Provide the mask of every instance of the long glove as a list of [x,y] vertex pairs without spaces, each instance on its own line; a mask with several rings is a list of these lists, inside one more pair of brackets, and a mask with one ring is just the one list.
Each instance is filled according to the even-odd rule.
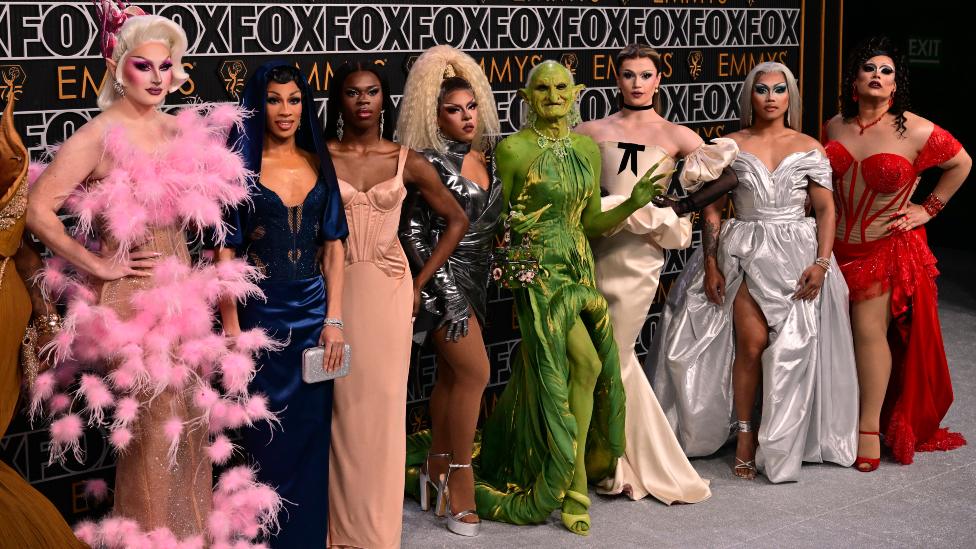
[[456,342],[462,337],[466,337],[469,332],[469,310],[467,301],[454,286],[452,292],[444,297],[444,317],[447,321],[447,328],[445,340]]
[[[438,310],[442,304],[444,310],[430,311],[439,314],[443,314],[446,322],[459,324],[448,328],[448,340],[454,335],[453,341],[468,333],[468,304],[458,289],[449,262],[446,262],[436,270],[431,280],[422,290],[422,306],[429,311],[431,307]],[[419,196],[415,196],[411,202],[410,216],[401,223],[400,236],[405,253],[415,271],[419,271],[429,258],[436,243],[435,227],[437,223],[428,205]]]
[[671,207],[678,216],[692,212],[699,211],[737,187],[739,182],[736,173],[729,167],[725,167],[717,179],[704,183],[700,189],[682,198],[665,195],[659,195],[652,200],[654,205],[661,208]]

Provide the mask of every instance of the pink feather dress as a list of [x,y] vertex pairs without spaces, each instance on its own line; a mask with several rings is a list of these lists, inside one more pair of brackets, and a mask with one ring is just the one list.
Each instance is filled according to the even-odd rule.
[[235,106],[196,105],[176,115],[176,131],[149,153],[131,144],[122,125],[109,128],[105,134],[105,152],[115,165],[107,177],[81,185],[66,201],[66,208],[77,217],[76,235],[104,253],[122,257],[137,250],[161,253],[151,277],[129,277],[107,282],[91,280],[71,270],[58,258],[49,261],[41,279],[46,291],[67,301],[64,328],[51,344],[56,367],[39,377],[32,395],[31,412],[51,415],[51,461],[64,459],[69,452],[80,461],[83,424],[103,427],[118,456],[113,514],[98,523],[85,522],[75,527],[78,537],[96,547],[202,547],[240,542],[244,546],[272,525],[281,501],[271,488],[256,482],[252,471],[242,466],[225,471],[214,488],[211,465],[226,463],[235,449],[223,431],[274,419],[264,396],[249,394],[247,386],[254,373],[253,353],[273,344],[263,333],[251,332],[233,340],[213,332],[215,306],[223,296],[241,299],[260,296],[256,271],[242,262],[192,265],[186,237],[200,238],[211,230],[219,243],[226,234],[221,211],[247,198],[247,172],[240,158],[225,146],[227,130],[243,116]]

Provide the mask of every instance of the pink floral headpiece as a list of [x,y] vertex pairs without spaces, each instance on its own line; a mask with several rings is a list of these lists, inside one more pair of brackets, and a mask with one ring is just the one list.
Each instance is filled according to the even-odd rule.
[[96,13],[99,23],[101,35],[100,45],[103,57],[110,60],[118,41],[117,35],[122,26],[130,17],[147,15],[141,8],[130,6],[126,0],[94,0],[96,5]]

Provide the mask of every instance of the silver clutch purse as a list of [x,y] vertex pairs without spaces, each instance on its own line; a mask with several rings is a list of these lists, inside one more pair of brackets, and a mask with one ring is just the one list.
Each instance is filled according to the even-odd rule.
[[343,354],[340,367],[336,370],[331,372],[325,370],[323,366],[324,352],[324,347],[320,346],[305,349],[303,352],[302,371],[302,378],[305,383],[316,383],[334,379],[348,375],[350,370],[351,352],[351,345],[345,344],[343,350]]

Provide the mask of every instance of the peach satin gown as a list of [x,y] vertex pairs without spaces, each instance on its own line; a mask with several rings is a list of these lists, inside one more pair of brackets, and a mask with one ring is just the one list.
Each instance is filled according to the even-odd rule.
[[406,397],[412,333],[411,310],[413,297],[412,280],[405,255],[398,239],[398,229],[402,203],[406,194],[402,174],[408,148],[401,148],[396,175],[361,192],[342,179],[338,179],[349,230],[346,251],[343,303],[345,341],[353,348],[349,375],[335,381],[329,487],[330,491],[329,545],[376,549],[396,548],[400,546],[404,492],[404,465],[406,457]]

